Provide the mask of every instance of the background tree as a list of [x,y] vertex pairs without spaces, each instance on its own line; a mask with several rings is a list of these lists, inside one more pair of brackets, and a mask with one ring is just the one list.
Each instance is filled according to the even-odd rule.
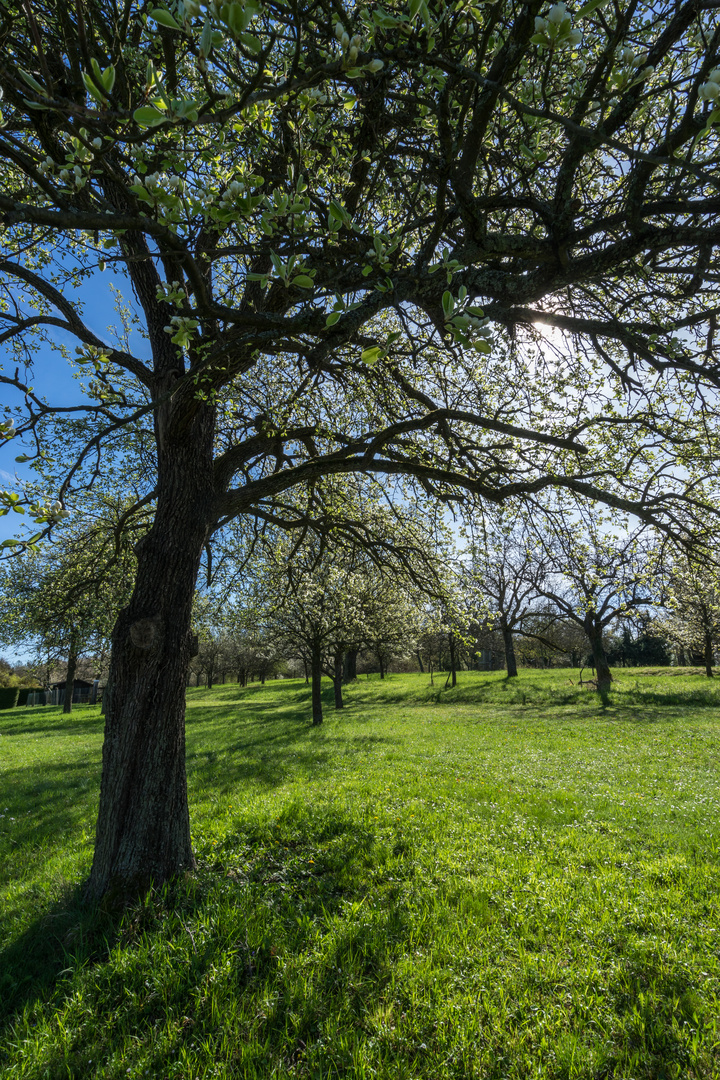
[[716,565],[679,551],[672,561],[669,573],[667,610],[659,621],[662,633],[677,647],[687,652],[696,652],[702,655],[706,676],[713,677],[714,654],[720,642],[720,584]]
[[472,601],[502,636],[508,679],[518,675],[514,641],[514,636],[528,632],[527,618],[537,607],[539,589],[547,573],[547,565],[543,559],[537,557],[536,540],[515,516],[485,514],[476,524],[469,552],[470,561],[464,573],[465,586]]
[[54,530],[54,541],[33,549],[22,550],[0,569],[0,638],[4,643],[24,646],[34,644],[45,665],[65,662],[67,666],[65,683],[64,712],[71,712],[74,683],[79,659],[84,654],[101,654],[106,651],[118,611],[131,595],[135,569],[131,531],[122,531],[122,520],[127,509],[122,501],[106,496],[93,500],[79,520],[65,522]]
[[624,521],[601,515],[595,509],[559,500],[545,517],[545,529],[538,529],[538,558],[552,567],[537,591],[553,604],[560,616],[582,627],[591,650],[596,674],[598,691],[605,702],[612,680],[602,634],[618,619],[662,603],[661,557],[652,536],[641,527],[629,532]]
[[[390,0],[382,9],[321,0],[304,9],[276,0],[207,5],[191,0],[148,12],[137,0],[92,0],[82,5],[4,0],[0,73],[5,118],[0,140],[3,287],[0,335],[17,374],[1,376],[29,409],[4,434],[18,432],[34,455],[65,416],[66,450],[78,453],[57,493],[62,505],[105,464],[131,427],[147,452],[154,526],[139,548],[136,588],[115,629],[92,893],[101,895],[113,880],[159,880],[192,863],[184,761],[184,701],[193,592],[203,548],[213,531],[238,514],[292,525],[284,494],[332,473],[412,476],[438,498],[504,500],[561,486],[648,517],[670,520],[703,500],[684,491],[689,473],[713,475],[715,400],[703,387],[719,385],[716,348],[718,47],[715,0],[580,9],[504,0],[490,7]],[[42,397],[31,371],[33,358],[60,330],[75,339],[88,377],[84,417]],[[83,316],[80,287],[107,264],[135,304],[144,339],[103,341]],[[44,501],[33,512],[45,524],[56,512]]]

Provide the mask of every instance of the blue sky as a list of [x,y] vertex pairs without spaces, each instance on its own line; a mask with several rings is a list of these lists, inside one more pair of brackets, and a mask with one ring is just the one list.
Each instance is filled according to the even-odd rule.
[[[49,403],[57,405],[76,405],[82,403],[83,397],[75,370],[55,351],[45,346],[38,354],[28,380],[37,394]],[[123,279],[106,271],[98,275],[76,292],[83,304],[85,322],[96,335],[105,341],[109,340],[107,327],[121,323],[115,308],[115,298],[110,288],[111,284],[120,290],[126,284]],[[16,463],[15,457],[29,451],[29,446],[17,438],[0,443],[0,489],[19,491],[16,475],[21,481],[35,479],[35,474],[27,464]],[[12,513],[0,518],[0,540],[21,535],[25,517]],[[2,384],[0,388],[0,416],[4,414],[4,407],[22,405],[23,395]],[[63,340],[73,354],[78,341],[58,330],[56,340]],[[11,376],[14,369],[5,354],[0,356],[0,362],[5,376]],[[138,339],[131,343],[142,356],[144,343]]]

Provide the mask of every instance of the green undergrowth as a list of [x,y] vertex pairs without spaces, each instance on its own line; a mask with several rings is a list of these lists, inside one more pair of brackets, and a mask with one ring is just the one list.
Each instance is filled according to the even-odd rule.
[[82,907],[81,886],[90,866],[103,725],[96,709],[80,706],[69,719],[51,707],[0,712],[0,1076],[36,1078],[310,1078],[627,1080],[716,1080],[720,1075],[720,792],[717,775],[720,690],[696,673],[619,671],[607,709],[568,671],[526,672],[509,682],[502,673],[463,673],[455,690],[425,675],[363,678],[347,690],[347,708],[336,714],[328,682],[324,726],[309,725],[309,691],[292,680],[188,691],[188,769],[197,872],[149,894],[123,913]]

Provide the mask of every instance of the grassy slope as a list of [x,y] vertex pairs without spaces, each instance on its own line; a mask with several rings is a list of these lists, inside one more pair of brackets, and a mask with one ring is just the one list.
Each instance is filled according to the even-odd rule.
[[0,1077],[341,1077],[407,1080],[456,1078],[720,1078],[720,959],[718,955],[720,803],[717,775],[720,687],[694,676],[620,674],[611,707],[603,713],[591,692],[571,684],[572,672],[525,672],[510,684],[500,675],[463,674],[455,692],[418,675],[365,680],[352,687],[342,715],[329,708],[322,729],[308,727],[308,691],[299,681],[188,691],[188,766],[198,873],[125,913],[83,912],[76,899],[91,856],[102,731],[96,709],[80,708],[69,721],[50,708],[0,712]]

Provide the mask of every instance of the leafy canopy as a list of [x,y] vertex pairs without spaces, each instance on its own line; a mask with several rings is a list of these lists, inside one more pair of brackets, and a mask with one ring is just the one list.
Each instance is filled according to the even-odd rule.
[[[648,518],[691,514],[710,497],[716,445],[714,396],[720,377],[716,359],[720,36],[714,0],[564,3],[391,1],[378,3],[174,0],[156,8],[136,0],[93,0],[72,6],[44,0],[2,0],[2,222],[0,336],[14,364],[2,380],[24,393],[27,411],[4,420],[5,437],[27,436],[30,458],[42,452],[48,426],[65,421],[75,464],[57,503],[36,503],[35,518],[48,525],[130,428],[152,437],[161,482],[164,456],[187,439],[215,461],[204,475],[208,529],[246,511],[276,519],[283,493],[333,473],[360,472],[414,477],[434,496],[502,500],[559,484]],[[105,341],[90,327],[75,287],[107,267],[118,276],[147,342],[133,352],[128,335]],[[33,356],[43,339],[67,351],[67,334],[75,340],[87,395],[81,421],[33,388]]]

